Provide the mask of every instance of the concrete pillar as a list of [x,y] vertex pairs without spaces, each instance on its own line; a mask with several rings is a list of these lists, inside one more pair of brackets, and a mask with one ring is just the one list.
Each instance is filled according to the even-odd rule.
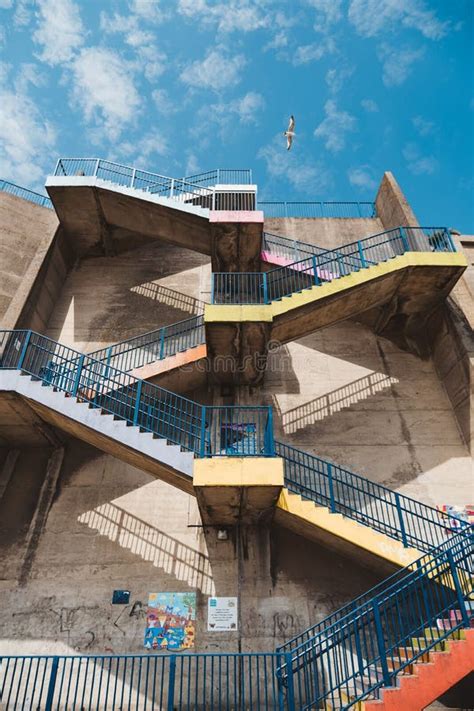
[[264,218],[262,211],[211,211],[209,218],[211,233],[211,246],[212,268],[213,272],[249,272],[260,271],[260,258]]
[[390,171],[386,171],[383,176],[375,201],[377,215],[381,221],[385,229],[390,229],[402,225],[419,226],[417,219],[408,202],[393,175]]

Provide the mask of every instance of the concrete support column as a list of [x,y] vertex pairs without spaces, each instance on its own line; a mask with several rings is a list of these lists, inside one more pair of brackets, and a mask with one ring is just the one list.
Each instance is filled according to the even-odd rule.
[[211,248],[212,268],[213,272],[249,272],[260,271],[260,258],[263,230],[264,216],[262,211],[211,211],[209,218],[211,233]]

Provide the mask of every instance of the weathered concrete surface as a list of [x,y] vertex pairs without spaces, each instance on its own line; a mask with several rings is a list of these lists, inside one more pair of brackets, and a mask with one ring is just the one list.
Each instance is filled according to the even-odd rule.
[[264,225],[265,231],[273,234],[330,249],[382,232],[385,228],[379,217],[374,218],[319,218],[315,219],[305,218],[266,218]]
[[33,285],[58,226],[58,219],[53,211],[4,192],[0,192],[0,322],[5,329],[15,327],[26,299]]
[[377,215],[381,222],[384,229],[389,229],[400,226],[420,226],[400,187],[391,172],[387,171],[384,175],[378,190],[375,203]]
[[[217,541],[215,528],[202,529],[196,499],[84,444],[71,440],[68,444],[51,509],[41,517],[41,533],[22,586],[18,582],[26,552],[25,540],[34,492],[41,488],[49,453],[44,454],[41,466],[38,458],[36,480],[25,477],[23,487],[12,488],[28,471],[27,461],[19,462],[8,489],[9,503],[15,502],[16,519],[25,523],[13,532],[8,547],[0,537],[3,561],[0,614],[0,651],[13,653],[42,652],[122,653],[143,651],[146,605],[149,592],[174,591],[197,591],[196,651],[269,650],[375,584],[381,577],[361,569],[352,562],[277,527],[247,527],[229,532],[228,541]],[[225,633],[207,632],[207,599],[214,594],[239,598],[239,631]],[[112,589],[123,588],[131,590],[131,603],[126,606],[111,606]],[[0,500],[0,521],[5,521],[3,504]]]
[[61,223],[71,242],[77,255],[100,254],[111,256],[150,241],[159,240],[212,257],[213,271],[250,271],[258,269],[262,233],[263,217],[261,212],[233,212],[217,211],[213,213],[196,206],[181,203],[120,186],[115,186],[103,180],[91,178],[48,178],[46,186]]

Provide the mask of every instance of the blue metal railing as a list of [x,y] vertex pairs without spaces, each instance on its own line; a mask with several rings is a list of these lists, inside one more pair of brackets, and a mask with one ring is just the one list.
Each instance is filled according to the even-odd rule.
[[262,251],[265,256],[266,254],[291,260],[293,262],[299,261],[314,255],[322,254],[330,250],[321,247],[267,232],[263,232]]
[[185,177],[182,179],[196,185],[204,185],[208,186],[221,185],[252,185],[252,169],[216,169],[205,172]]
[[[428,505],[392,490],[354,473],[338,465],[283,443],[275,441],[275,454],[284,459],[285,473],[285,484],[288,490],[329,509],[333,513],[341,514],[403,543],[404,547],[412,547],[426,552],[451,539],[453,533],[451,520],[455,518]],[[468,528],[468,524],[456,518],[460,528]]]
[[[222,190],[207,186],[205,177],[195,183],[186,178],[174,178],[101,159],[93,158],[63,158],[58,160],[54,174],[56,176],[89,176],[161,197],[211,210],[255,210],[255,190],[253,186],[244,187],[247,183],[239,184],[241,189],[233,190]],[[232,175],[245,177],[247,171],[230,170],[225,172],[222,168],[223,176],[231,180]]]
[[176,444],[200,457],[215,456],[274,456],[274,450],[271,408],[264,406],[205,406],[135,377],[127,373],[29,330],[0,331],[0,369],[17,369],[34,377],[43,383],[113,415],[145,431]]
[[427,227],[398,227],[379,234],[318,254],[282,267],[278,267],[265,273],[258,272],[240,273],[213,273],[212,298],[214,304],[265,304],[296,292],[311,288],[383,262],[410,251],[419,252],[456,252],[449,230],[445,228]]
[[109,365],[122,371],[130,371],[141,367],[149,363],[160,360],[205,343],[205,336],[204,317],[199,315],[114,344],[108,347],[94,351],[88,354],[92,358],[105,362]]
[[50,198],[5,180],[0,180],[0,191],[6,192],[44,207],[51,209],[53,208]]
[[258,209],[263,210],[266,218],[284,218],[288,217],[303,218],[376,218],[376,208],[374,202],[314,201],[258,201]]
[[469,598],[472,593],[474,537],[458,534],[452,541],[432,551],[402,571],[367,593],[349,606],[319,623],[312,635],[296,646],[296,637],[277,651],[291,650],[292,663],[280,670],[281,679],[290,679],[300,708],[334,708],[347,709],[358,701],[368,697],[377,699],[383,686],[395,686],[398,675],[431,650],[437,649],[458,629],[470,627],[474,619],[474,610]]

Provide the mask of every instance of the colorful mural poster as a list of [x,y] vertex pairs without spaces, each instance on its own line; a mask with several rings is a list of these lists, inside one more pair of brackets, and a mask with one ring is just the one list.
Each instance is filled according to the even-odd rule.
[[196,593],[184,592],[186,593],[149,593],[144,644],[144,648],[152,650],[180,651],[194,648],[196,611]]
[[452,531],[455,532],[460,529],[469,527],[474,528],[474,505],[470,504],[463,506],[444,505],[436,507],[441,511],[449,516],[449,526]]

